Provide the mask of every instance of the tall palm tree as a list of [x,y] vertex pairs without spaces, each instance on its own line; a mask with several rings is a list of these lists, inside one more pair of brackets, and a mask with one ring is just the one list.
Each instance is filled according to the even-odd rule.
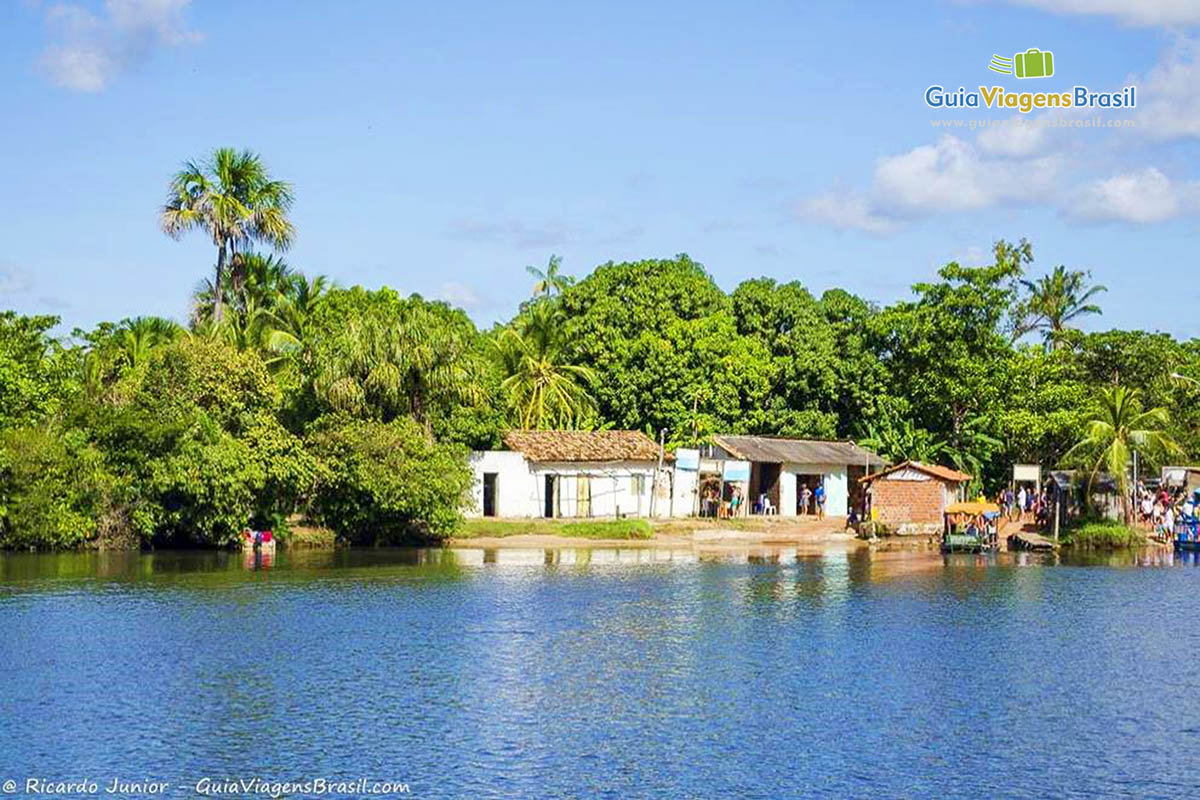
[[[273,255],[251,252],[239,254],[241,281],[235,284],[232,271],[227,271],[221,293],[223,300],[224,314],[220,324],[229,323],[229,317],[238,315],[247,318],[253,314],[253,310],[267,310],[272,308],[281,294],[287,291],[295,273],[285,261]],[[192,321],[199,328],[215,321],[215,301],[217,293],[211,279],[205,279],[198,286],[193,296]]]
[[219,148],[204,163],[187,162],[171,181],[166,202],[161,210],[160,223],[163,231],[173,238],[180,239],[187,231],[198,229],[208,233],[217,249],[217,259],[213,281],[213,320],[219,323],[224,316],[223,312],[226,270],[230,270],[233,287],[240,286],[244,278],[244,262],[241,255],[251,243],[262,242],[284,251],[293,241],[295,230],[287,215],[293,201],[292,185],[271,178],[259,156],[251,151]]
[[1107,291],[1105,286],[1097,284],[1088,286],[1091,274],[1083,271],[1069,271],[1060,264],[1048,275],[1043,276],[1036,281],[1022,280],[1021,282],[1029,292],[1025,307],[1033,318],[1029,329],[1040,329],[1044,331],[1047,344],[1052,348],[1057,346],[1059,338],[1070,322],[1082,316],[1102,313],[1101,307],[1090,301],[1100,293]]
[[596,405],[587,387],[596,381],[595,373],[588,367],[569,363],[563,333],[564,314],[555,302],[544,299],[533,304],[513,324],[499,332],[494,340],[495,352],[503,374],[501,388],[509,408],[510,421],[522,429],[573,428],[587,423],[594,415]]
[[1094,415],[1086,424],[1084,436],[1063,456],[1067,461],[1074,460],[1090,467],[1089,488],[1102,470],[1107,472],[1117,484],[1121,495],[1124,517],[1128,522],[1130,510],[1130,495],[1129,467],[1133,450],[1153,455],[1167,455],[1181,452],[1179,445],[1163,430],[1169,421],[1169,414],[1165,408],[1143,409],[1140,390],[1119,385],[1101,389]]
[[547,297],[555,293],[561,293],[575,284],[575,278],[561,273],[561,258],[556,255],[551,255],[546,270],[539,269],[533,266],[526,266],[526,271],[536,279],[532,292],[535,296],[540,295]]

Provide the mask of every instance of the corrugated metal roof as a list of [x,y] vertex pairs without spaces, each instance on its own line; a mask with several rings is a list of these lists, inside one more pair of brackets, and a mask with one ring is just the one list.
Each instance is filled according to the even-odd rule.
[[712,437],[715,443],[739,459],[750,461],[777,463],[866,465],[870,467],[880,467],[885,464],[879,456],[851,442],[778,438],[774,437],[735,435],[721,435]]

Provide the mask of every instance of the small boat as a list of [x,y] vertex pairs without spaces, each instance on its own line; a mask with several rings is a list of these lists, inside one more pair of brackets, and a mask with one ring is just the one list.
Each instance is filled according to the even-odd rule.
[[998,549],[998,530],[1001,512],[997,504],[981,501],[972,502],[956,502],[946,508],[944,514],[944,527],[941,548],[943,553],[962,552],[984,552]]
[[1200,521],[1196,517],[1184,515],[1176,522],[1173,533],[1174,549],[1178,551],[1200,551]]

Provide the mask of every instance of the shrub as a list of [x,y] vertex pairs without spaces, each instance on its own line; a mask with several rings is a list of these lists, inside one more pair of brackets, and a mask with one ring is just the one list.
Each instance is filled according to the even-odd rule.
[[442,539],[452,534],[462,521],[461,509],[468,503],[473,476],[468,466],[465,447],[438,444],[426,437],[421,426],[404,417],[387,423],[338,417],[320,419],[306,438],[313,453],[322,460],[324,472],[314,495],[312,514],[341,538],[353,544],[398,543]]
[[105,513],[116,482],[105,469],[102,455],[77,432],[67,434],[47,428],[24,428],[7,432],[0,436],[0,548],[69,548],[84,545],[96,536],[99,518]]

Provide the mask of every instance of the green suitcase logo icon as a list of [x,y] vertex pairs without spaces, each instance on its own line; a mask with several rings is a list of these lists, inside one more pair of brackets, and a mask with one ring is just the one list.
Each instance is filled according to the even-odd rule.
[[1017,78],[1040,78],[1049,77],[1054,74],[1054,64],[1053,53],[1049,51],[1042,51],[1036,48],[1030,48],[1026,52],[1015,54],[1013,59],[1015,68],[1014,72]]

